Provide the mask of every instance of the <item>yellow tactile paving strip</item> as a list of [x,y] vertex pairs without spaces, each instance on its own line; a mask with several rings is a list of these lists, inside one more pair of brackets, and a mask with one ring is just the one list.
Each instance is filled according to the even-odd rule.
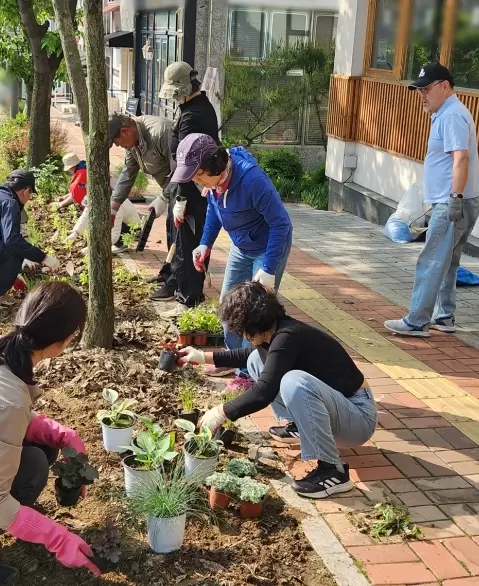
[[[443,417],[479,445],[479,399],[469,395],[458,386],[393,344],[364,323],[341,309],[305,283],[286,272],[283,278],[280,289],[281,295],[310,317],[330,331],[335,336],[383,372],[416,397],[424,402],[432,410]],[[227,253],[230,246],[230,239],[225,233],[221,233],[216,244]]]

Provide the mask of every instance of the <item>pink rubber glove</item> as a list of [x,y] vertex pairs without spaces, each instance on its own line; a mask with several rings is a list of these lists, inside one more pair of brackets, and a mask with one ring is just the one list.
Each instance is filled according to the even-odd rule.
[[85,541],[78,536],[68,531],[65,527],[42,515],[33,509],[25,506],[21,506],[14,520],[7,529],[13,536],[27,542],[43,544],[48,551],[55,554],[58,561],[67,567],[84,567],[91,571],[97,577],[101,575],[100,569],[87,558],[93,557],[93,552]]
[[73,430],[65,427],[41,413],[33,418],[28,427],[25,438],[27,442],[40,444],[59,449],[69,446],[76,450],[77,452],[86,454],[86,449],[83,442],[77,433]]

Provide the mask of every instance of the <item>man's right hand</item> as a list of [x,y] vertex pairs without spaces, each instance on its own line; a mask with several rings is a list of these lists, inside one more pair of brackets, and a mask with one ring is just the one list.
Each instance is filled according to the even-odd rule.
[[192,254],[193,256],[193,262],[195,269],[199,272],[205,272],[205,265],[206,259],[211,255],[211,250],[208,246],[204,245],[200,245],[195,249],[194,249]]
[[156,218],[159,218],[166,211],[168,207],[168,203],[163,197],[159,196],[150,204],[150,205],[148,209],[149,211],[154,210],[156,215]]

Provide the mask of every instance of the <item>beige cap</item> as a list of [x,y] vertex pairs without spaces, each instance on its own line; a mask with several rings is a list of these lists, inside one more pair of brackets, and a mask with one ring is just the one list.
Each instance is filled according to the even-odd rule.
[[77,166],[81,161],[79,157],[74,153],[69,153],[64,156],[62,160],[63,160],[64,170],[67,171]]
[[192,93],[192,89],[191,80],[195,78],[197,73],[188,63],[179,61],[171,64],[167,67],[164,73],[164,82],[159,93],[159,97],[163,99],[179,99],[187,96]]

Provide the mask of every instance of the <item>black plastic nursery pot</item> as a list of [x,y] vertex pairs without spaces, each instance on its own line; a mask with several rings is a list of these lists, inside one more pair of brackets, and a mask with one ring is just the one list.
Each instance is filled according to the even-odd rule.
[[64,506],[72,506],[76,505],[80,497],[82,487],[70,489],[64,488],[59,477],[55,481],[55,493],[56,499],[59,505]]
[[176,363],[178,359],[178,355],[176,351],[171,349],[166,349],[161,352],[159,363],[159,369],[168,373],[171,373],[176,367]]
[[198,410],[194,410],[193,412],[189,412],[185,413],[186,412],[181,412],[179,418],[182,419],[192,422],[196,426],[198,422],[200,415],[200,411]]
[[19,571],[16,568],[4,565],[0,565],[0,585],[4,586],[8,586],[14,584],[19,575]]
[[215,439],[222,441],[225,447],[229,447],[233,443],[236,438],[236,431],[232,429],[226,429],[222,426],[215,432]]

